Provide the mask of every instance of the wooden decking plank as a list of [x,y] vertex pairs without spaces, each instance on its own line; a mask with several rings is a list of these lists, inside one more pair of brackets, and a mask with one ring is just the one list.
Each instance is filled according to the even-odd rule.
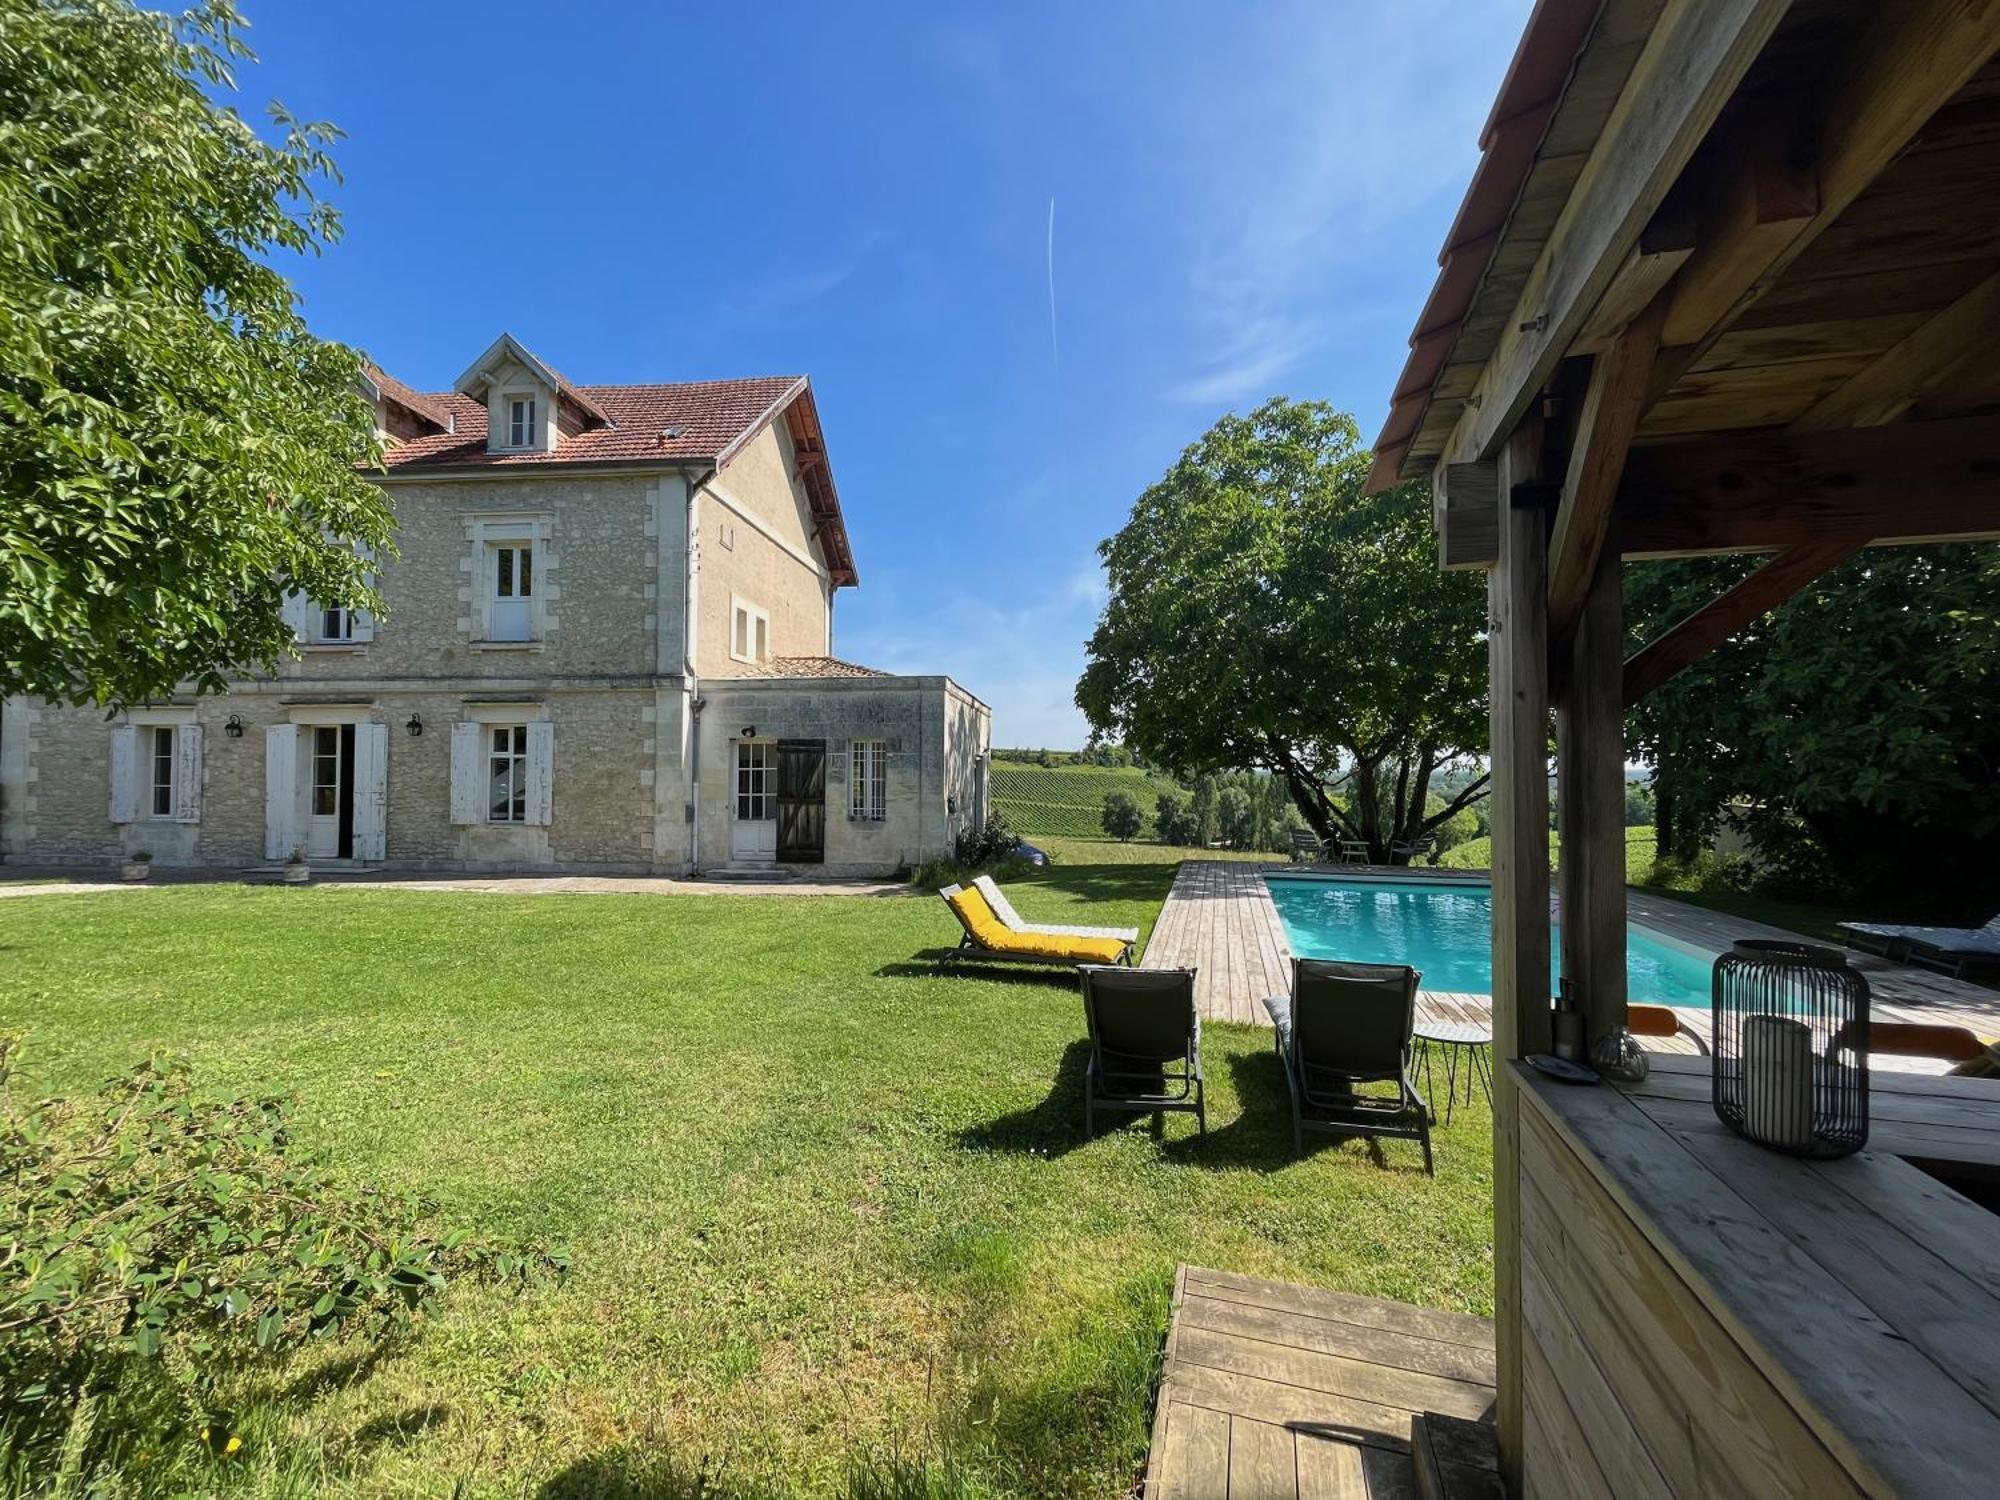
[[1264,1280],[1230,1272],[1190,1265],[1184,1269],[1187,1294],[1231,1299],[1320,1318],[1462,1344],[1491,1353],[1494,1346],[1491,1321],[1470,1315],[1357,1295]]
[[1493,1386],[1496,1361],[1489,1350],[1341,1321],[1332,1321],[1300,1313],[1203,1296],[1199,1288],[1183,1303],[1180,1325],[1323,1353],[1334,1354],[1444,1378]]
[[1405,1409],[1203,1366],[1182,1364],[1176,1367],[1174,1386],[1175,1400],[1264,1421],[1283,1423],[1330,1438],[1371,1445],[1407,1455],[1410,1412]]
[[1412,1414],[1431,1409],[1475,1421],[1489,1412],[1494,1388],[1374,1363],[1195,1328],[1183,1328],[1178,1344],[1177,1362],[1297,1386],[1303,1390],[1354,1399]]
[[1162,1400],[1165,1412],[1164,1439],[1150,1468],[1145,1500],[1207,1500],[1228,1494],[1228,1480],[1231,1418],[1224,1412],[1210,1408]]
[[1293,1432],[1286,1426],[1240,1416],[1231,1417],[1227,1497],[1231,1500],[1296,1500],[1298,1492],[1296,1462]]
[[1418,1490],[1407,1457],[1378,1448],[1331,1440],[1302,1432],[1295,1437],[1300,1500],[1416,1500]]

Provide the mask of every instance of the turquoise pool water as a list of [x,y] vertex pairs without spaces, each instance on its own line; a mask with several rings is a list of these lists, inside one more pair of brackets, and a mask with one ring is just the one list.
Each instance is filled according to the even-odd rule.
[[[1274,876],[1266,879],[1295,956],[1407,964],[1421,971],[1426,990],[1491,994],[1491,892],[1488,886]],[[1711,961],[1628,926],[1628,996],[1634,1001],[1706,1008],[1711,1000]],[[1551,962],[1559,973],[1559,942]]]

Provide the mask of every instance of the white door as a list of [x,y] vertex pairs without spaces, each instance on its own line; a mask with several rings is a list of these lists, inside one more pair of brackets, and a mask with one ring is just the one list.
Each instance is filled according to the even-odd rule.
[[367,861],[380,861],[386,857],[386,753],[388,726],[378,723],[363,723],[355,726],[355,749],[353,767],[353,837],[355,858]]
[[336,725],[310,726],[307,852],[310,859],[329,859],[341,857],[343,771],[341,749],[341,728]]
[[769,741],[739,741],[736,748],[735,789],[732,818],[731,854],[734,860],[769,862],[775,860],[777,831],[774,775],[775,748]]

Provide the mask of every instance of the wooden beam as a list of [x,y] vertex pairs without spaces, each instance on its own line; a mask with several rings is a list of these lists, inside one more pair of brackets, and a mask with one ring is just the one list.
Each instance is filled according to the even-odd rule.
[[1620,547],[1626,557],[1659,557],[1735,551],[1771,551],[1810,541],[1851,540],[1901,543],[2000,537],[2000,417],[1986,416],[1804,434],[1780,434],[1635,448],[1627,458],[1617,509]]
[[1507,445],[1499,459],[1500,518],[1497,561],[1488,579],[1492,795],[1492,998],[1495,1059],[1494,1086],[1495,1296],[1498,1441],[1509,1493],[1522,1494],[1522,1341],[1518,1086],[1506,1059],[1548,1050],[1550,1044],[1549,983],[1546,572],[1546,514],[1534,501],[1540,458],[1539,422],[1532,422]]
[[1742,581],[1641,649],[1623,664],[1621,701],[1627,709],[1722,644],[1725,640],[1861,550],[1862,541],[1835,541],[1797,545],[1775,557]]
[[1990,355],[2000,340],[2000,274],[1993,275],[1941,310],[1789,425],[1793,432],[1825,431],[1842,427],[1883,425],[1898,420],[1930,390],[1971,359]]
[[1987,0],[1900,0],[1866,7],[1866,24],[1857,29],[1844,71],[1825,94],[1816,149],[1817,210],[1792,224],[1739,220],[1735,233],[1704,238],[1674,281],[1675,308],[1669,318],[1665,341],[1697,353],[1723,332],[1876,178],[1927,122],[2000,48],[2000,7]]
[[1690,257],[1696,244],[1694,212],[1683,194],[1671,195],[1642,234],[1638,246],[1622,265],[1584,327],[1572,352],[1578,354],[1600,354],[1615,336],[1648,307]]
[[1570,350],[1688,161],[1787,10],[1790,0],[1670,0],[1654,28],[1527,281],[1480,381],[1478,405],[1469,404],[1446,448],[1447,461],[1494,457],[1528,410],[1557,364]]
[[1562,854],[1560,870],[1562,967],[1566,984],[1584,1012],[1587,1042],[1591,1045],[1624,1025],[1627,999],[1622,581],[1622,566],[1614,553],[1601,557],[1590,582],[1557,703],[1557,778]]
[[1630,443],[1643,412],[1668,302],[1657,297],[1596,357],[1575,430],[1549,557],[1549,634],[1553,651],[1566,653],[1597,573]]

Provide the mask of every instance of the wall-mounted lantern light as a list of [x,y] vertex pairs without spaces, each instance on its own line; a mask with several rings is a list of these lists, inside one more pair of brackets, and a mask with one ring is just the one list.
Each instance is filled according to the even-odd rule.
[[424,727],[419,715],[413,712],[405,727],[409,735],[413,738],[423,735]]
[[241,738],[244,733],[244,727],[239,714],[231,713],[224,726],[224,733],[231,738]]
[[744,739],[754,739],[757,733],[755,725],[748,725],[741,728],[740,733],[740,737]]

